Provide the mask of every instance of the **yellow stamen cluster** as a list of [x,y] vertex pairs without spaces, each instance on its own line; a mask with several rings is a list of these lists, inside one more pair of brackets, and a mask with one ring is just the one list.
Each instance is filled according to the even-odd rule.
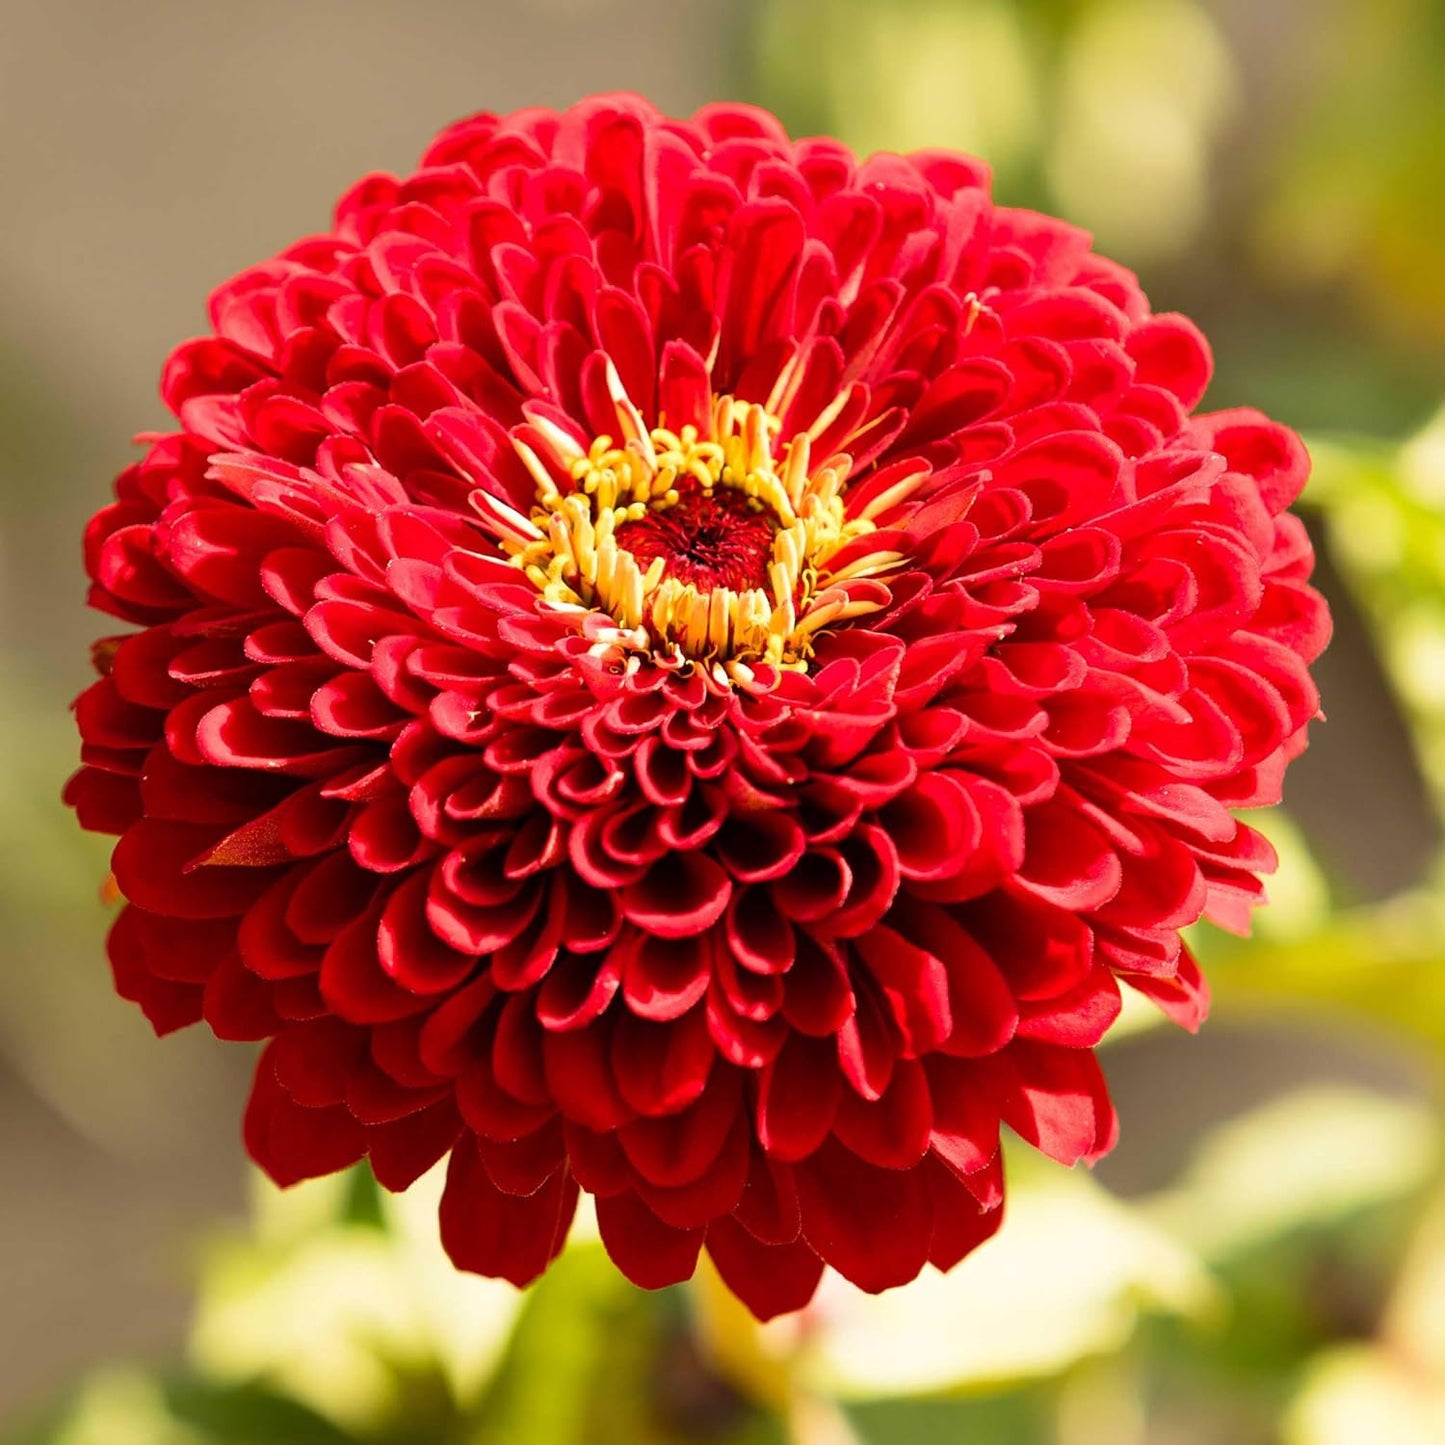
[[[850,540],[875,530],[873,521],[845,516],[843,497],[849,459],[840,456],[813,470],[810,433],[799,433],[774,456],[780,425],[763,407],[724,396],[716,399],[707,436],[694,427],[647,429],[619,385],[614,385],[620,437],[600,436],[584,453],[574,439],[550,424],[541,428],[557,468],[549,468],[535,450],[519,440],[513,444],[536,483],[536,501],[529,519],[492,498],[487,509],[510,558],[557,609],[608,613],[617,625],[598,637],[599,650],[617,646],[676,664],[703,663],[720,682],[748,681],[751,661],[804,669],[818,629],[877,608],[877,601],[849,595],[844,583],[890,569],[900,557],[880,551],[834,574],[827,564]],[[731,488],[775,525],[766,587],[701,589],[668,574],[664,557],[645,567],[618,539],[619,527],[680,503],[679,482],[691,493]]]

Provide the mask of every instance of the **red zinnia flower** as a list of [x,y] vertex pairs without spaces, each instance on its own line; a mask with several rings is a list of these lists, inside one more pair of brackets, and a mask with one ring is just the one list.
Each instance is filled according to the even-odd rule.
[[281,1184],[368,1159],[382,1185],[400,1189],[450,1151],[441,1234],[458,1266],[526,1283],[557,1254],[584,1188],[617,1266],[645,1287],[688,1278],[702,1249],[760,1317],[802,1306],[826,1264],[874,1292],[956,1262],[999,1225],[1001,1122],[1064,1162],[1099,1156],[1116,1124],[1093,1048],[1117,1014],[1122,979],[1193,1028],[1206,994],[1178,931],[1201,916],[1242,928],[1272,855],[1229,809],[1272,802],[1318,704],[1306,669],[1328,634],[1303,525],[1284,512],[1308,471],[1296,436],[1249,410],[1191,416],[1210,375],[1207,345],[1186,319],[1152,315],[1134,279],[1060,221],[991,205],[982,164],[944,151],[858,160],[833,140],[791,141],[765,112],[715,105],[680,123],[629,96],[454,125],[407,180],[369,176],[340,202],[334,228],[225,284],[210,302],[214,334],[179,347],[162,380],[180,429],[153,438],[87,536],[95,605],[141,628],[99,645],[100,679],[77,702],[85,763],[68,792],[85,826],[120,835],[113,866],[126,906],[108,944],[118,989],[163,1032],[204,1018],[221,1038],[265,1040],[244,1130],[253,1157]]

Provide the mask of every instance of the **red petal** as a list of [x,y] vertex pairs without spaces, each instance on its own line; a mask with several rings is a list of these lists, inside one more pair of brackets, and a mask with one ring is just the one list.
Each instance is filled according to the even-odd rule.
[[760,973],[785,973],[794,962],[797,943],[792,925],[777,908],[770,890],[758,886],[734,891],[726,914],[726,944],[741,965]]
[[1053,802],[1028,810],[1026,828],[1026,854],[1017,876],[1019,883],[1031,893],[1066,910],[1082,912],[1101,906],[1117,894],[1124,875],[1120,862],[1105,836],[1073,808],[1062,802]]
[[885,925],[877,925],[853,944],[879,984],[902,1034],[905,1047],[916,1057],[936,1049],[950,1034],[952,1027],[948,972],[942,961]]
[[699,1006],[683,1018],[665,1023],[652,1023],[625,1012],[618,1019],[613,1032],[611,1058],[617,1085],[623,1098],[642,1115],[673,1114],[700,1097],[717,1054],[708,1030],[705,1008]]
[[1240,408],[1198,416],[1192,421],[1198,441],[1224,456],[1230,469],[1257,479],[1262,499],[1272,513],[1281,512],[1298,495],[1308,477],[1310,462],[1303,444],[1295,433],[1250,408]]
[[479,1156],[474,1138],[463,1136],[453,1149],[439,1211],[442,1245],[457,1268],[507,1280],[521,1288],[540,1276],[564,1246],[580,1190],[565,1165],[558,1169],[537,1192],[526,1197],[507,1194],[493,1184]]
[[732,1127],[715,1159],[695,1181],[676,1187],[659,1187],[644,1179],[638,1181],[637,1192],[644,1203],[666,1223],[677,1229],[705,1228],[715,1220],[726,1216],[738,1206],[747,1181],[749,1169],[751,1126],[746,1116],[739,1111],[732,1116]]
[[481,1138],[506,1141],[518,1138],[535,1130],[556,1111],[550,1102],[538,1104],[517,1099],[498,1083],[490,1050],[494,1035],[488,1033],[486,1045],[487,1053],[471,1062],[456,1083],[456,1102],[469,1127]]
[[1135,380],[1141,384],[1161,386],[1175,394],[1186,410],[1195,406],[1207,390],[1212,370],[1212,360],[1208,343],[1195,325],[1182,315],[1158,314],[1131,331],[1126,340],[1126,350],[1135,364]]
[[867,987],[857,989],[855,1010],[837,1033],[837,1045],[840,1068],[853,1089],[864,1099],[878,1099],[886,1088],[898,1053],[897,1028],[877,996],[879,991],[869,978]]
[[790,1033],[777,1056],[763,1071],[757,1087],[757,1135],[760,1145],[773,1158],[784,1161],[803,1160],[817,1148],[831,1131],[843,1089],[833,1042]]
[[702,853],[670,853],[653,865],[643,879],[626,887],[621,895],[624,914],[645,931],[664,938],[681,938],[703,932],[717,922],[727,906],[731,889],[727,875],[719,865]]
[[633,1283],[648,1289],[657,1289],[681,1282],[692,1276],[704,1235],[703,1229],[677,1230],[665,1224],[633,1194],[626,1193],[596,1200],[597,1220],[603,1243],[614,1263]]
[[750,1160],[748,1177],[741,1197],[732,1217],[761,1242],[771,1244],[786,1244],[798,1239],[801,1223],[795,1183],[791,1166],[768,1159],[755,1149]]
[[932,1234],[932,1205],[920,1170],[881,1170],[865,1163],[832,1140],[802,1164],[794,1166],[805,1241],[825,1261],[864,1291],[875,1293],[914,1280],[927,1260]]
[[611,1032],[600,1025],[564,1032],[543,1032],[543,1059],[548,1089],[568,1120],[600,1132],[612,1131],[635,1116],[635,1110],[624,1098],[611,1062]]
[[243,1133],[248,1153],[276,1184],[284,1187],[302,1180],[333,1173],[358,1161],[365,1152],[364,1132],[343,1106],[310,1109],[297,1104],[276,1079],[274,1053],[268,1048],[258,1061],[251,1094],[245,1111]]
[[600,1197],[623,1192],[635,1184],[635,1174],[617,1139],[616,1132],[601,1133],[567,1121],[563,1125],[564,1141],[573,1173],[584,1190]]
[[634,1168],[650,1183],[671,1189],[697,1180],[714,1164],[741,1110],[741,1078],[737,1070],[720,1065],[713,1070],[704,1094],[692,1105],[681,1111],[661,1118],[642,1118],[626,1125],[618,1131],[618,1140]]
[[256,1041],[275,1033],[282,1023],[276,1005],[274,986],[259,978],[242,963],[233,948],[221,958],[205,983],[203,998],[203,1016],[217,1038],[232,1041]]
[[932,1150],[959,1176],[968,1175],[986,1166],[999,1152],[999,1107],[988,1076],[972,1063],[934,1055],[926,1062],[933,1108]]
[[973,1195],[946,1166],[931,1158],[925,1162],[924,1172],[933,1207],[933,1234],[930,1245],[929,1260],[939,1270],[948,1270],[997,1232],[1003,1221],[1004,1212],[1002,1204],[983,1210]]
[[166,822],[145,818],[130,828],[117,845],[112,860],[118,886],[126,898],[153,913],[191,919],[218,918],[242,914],[278,876],[272,869],[219,867],[188,871],[189,863],[217,843],[221,831],[214,827]]
[[1197,1031],[1208,1012],[1210,1000],[1208,985],[1191,954],[1184,949],[1180,955],[1177,972],[1172,977],[1160,977],[1141,974],[1123,975],[1128,983],[1153,1001],[1170,1020],[1192,1033]]
[[1061,1163],[1091,1162],[1110,1150],[1117,1135],[1117,1120],[1102,1072],[1092,1051],[1017,1040],[991,1064],[1001,1088],[1000,1099],[1003,1120],[1022,1138]]
[[917,1164],[928,1150],[933,1119],[928,1080],[921,1064],[914,1060],[899,1059],[888,1087],[879,1101],[864,1101],[852,1090],[841,1090],[841,1100],[834,1127],[838,1140],[866,1161],[884,1168],[907,1169]]
[[711,938],[707,934],[678,939],[661,939],[649,934],[635,934],[613,950],[621,955],[623,996],[631,1010],[640,1017],[660,1022],[679,1018],[700,1001],[706,992],[713,971]]
[[200,1021],[203,1009],[203,988],[200,984],[183,983],[157,977],[139,940],[142,911],[130,906],[122,911],[111,931],[107,945],[114,983],[119,996],[138,1005],[157,1034],[164,1035]]
[[327,1004],[339,1017],[355,1023],[378,1023],[403,1017],[426,1008],[428,1001],[401,988],[385,974],[378,959],[376,913],[372,910],[347,926],[325,952],[320,971],[320,987]]
[[782,1245],[765,1245],[730,1218],[719,1219],[709,1226],[706,1238],[707,1251],[724,1282],[758,1319],[764,1321],[802,1308],[811,1300],[822,1274],[823,1262],[802,1240]]
[[971,818],[965,811],[967,800],[962,788],[945,774],[926,774],[882,811],[883,823],[898,852],[899,870],[906,878],[937,879],[956,872],[966,852]]
[[507,1193],[525,1197],[536,1193],[567,1163],[561,1121],[554,1115],[545,1125],[513,1141],[477,1140],[477,1150],[493,1183]]
[[951,1030],[942,1044],[943,1051],[960,1056],[980,1056],[1001,1049],[1015,1033],[1019,1014],[1014,995],[995,961],[951,913],[939,906],[918,900],[891,913],[899,930],[914,944],[943,963],[946,970]]
[[1121,1011],[1121,998],[1118,986],[1110,970],[1102,963],[1097,964],[1088,977],[1075,987],[1051,999],[1042,1000],[1022,1010],[1018,1031],[1018,1036],[1074,1048],[1090,1048],[1101,1040]]
[[445,1099],[421,1111],[389,1123],[370,1127],[367,1132],[367,1149],[373,1174],[384,1188],[396,1192],[405,1190],[438,1161],[455,1143],[463,1127],[454,1105]]

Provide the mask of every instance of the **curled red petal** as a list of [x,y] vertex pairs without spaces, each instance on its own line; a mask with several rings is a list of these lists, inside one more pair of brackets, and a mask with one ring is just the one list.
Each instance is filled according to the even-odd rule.
[[503,1278],[522,1288],[542,1273],[564,1245],[578,1199],[578,1186],[564,1165],[559,1167],[537,1191],[525,1197],[506,1193],[493,1185],[473,1140],[464,1134],[452,1149],[440,1210],[441,1243],[457,1268],[492,1277]]
[[635,1284],[647,1289],[663,1288],[690,1278],[694,1271],[704,1236],[703,1229],[676,1229],[664,1223],[634,1194],[625,1193],[597,1199],[597,1220],[603,1243],[614,1263]]
[[836,1142],[828,1142],[795,1170],[804,1240],[825,1262],[866,1292],[875,1293],[913,1280],[927,1261],[932,1235],[932,1201],[919,1171],[882,1169],[866,1163]]
[[780,1245],[765,1245],[727,1216],[712,1222],[706,1234],[706,1250],[722,1279],[758,1319],[763,1321],[803,1308],[814,1295],[823,1270],[823,1260],[802,1240]]
[[950,1170],[936,1160],[925,1160],[923,1169],[932,1204],[933,1230],[929,1252],[929,1262],[939,1269],[947,1271],[998,1232],[1004,1221],[1004,1207],[1001,1200],[986,1207],[973,1194]]
[[1002,1117],[1022,1138],[1061,1163],[1071,1165],[1081,1160],[1091,1162],[1110,1150],[1117,1136],[1117,1120],[1104,1077],[1092,1050],[1019,1040],[993,1064]]
[[663,938],[682,938],[701,933],[716,923],[726,908],[731,890],[727,875],[719,865],[700,853],[668,854],[650,869],[645,877],[625,888],[622,897],[622,908],[627,917],[645,931]]
[[327,1175],[356,1162],[365,1154],[365,1134],[345,1107],[338,1105],[309,1108],[297,1103],[277,1079],[274,1057],[268,1049],[258,1061],[244,1120],[244,1135],[247,1152],[275,1183],[284,1187],[304,1179]]

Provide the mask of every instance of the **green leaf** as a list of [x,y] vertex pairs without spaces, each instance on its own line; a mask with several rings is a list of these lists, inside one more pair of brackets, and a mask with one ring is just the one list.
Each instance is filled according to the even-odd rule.
[[357,1438],[294,1399],[257,1384],[230,1387],[213,1383],[190,1374],[164,1382],[162,1391],[169,1410],[177,1421],[203,1433],[208,1445],[260,1445],[264,1442],[284,1442],[288,1445],[355,1445]]
[[612,1440],[633,1445],[684,1445],[697,1439],[729,1445],[782,1445],[783,1426],[743,1398],[712,1370],[698,1351],[680,1289],[649,1295],[621,1277],[598,1243],[574,1242],[530,1293],[509,1351],[477,1415],[477,1428],[468,1445],[583,1445]]
[[1049,1393],[1042,1390],[1012,1392],[983,1399],[952,1400],[940,1399],[861,1402],[847,1407],[846,1416],[865,1445],[988,1445],[1006,1441],[1008,1445],[1048,1445],[1055,1439]]

